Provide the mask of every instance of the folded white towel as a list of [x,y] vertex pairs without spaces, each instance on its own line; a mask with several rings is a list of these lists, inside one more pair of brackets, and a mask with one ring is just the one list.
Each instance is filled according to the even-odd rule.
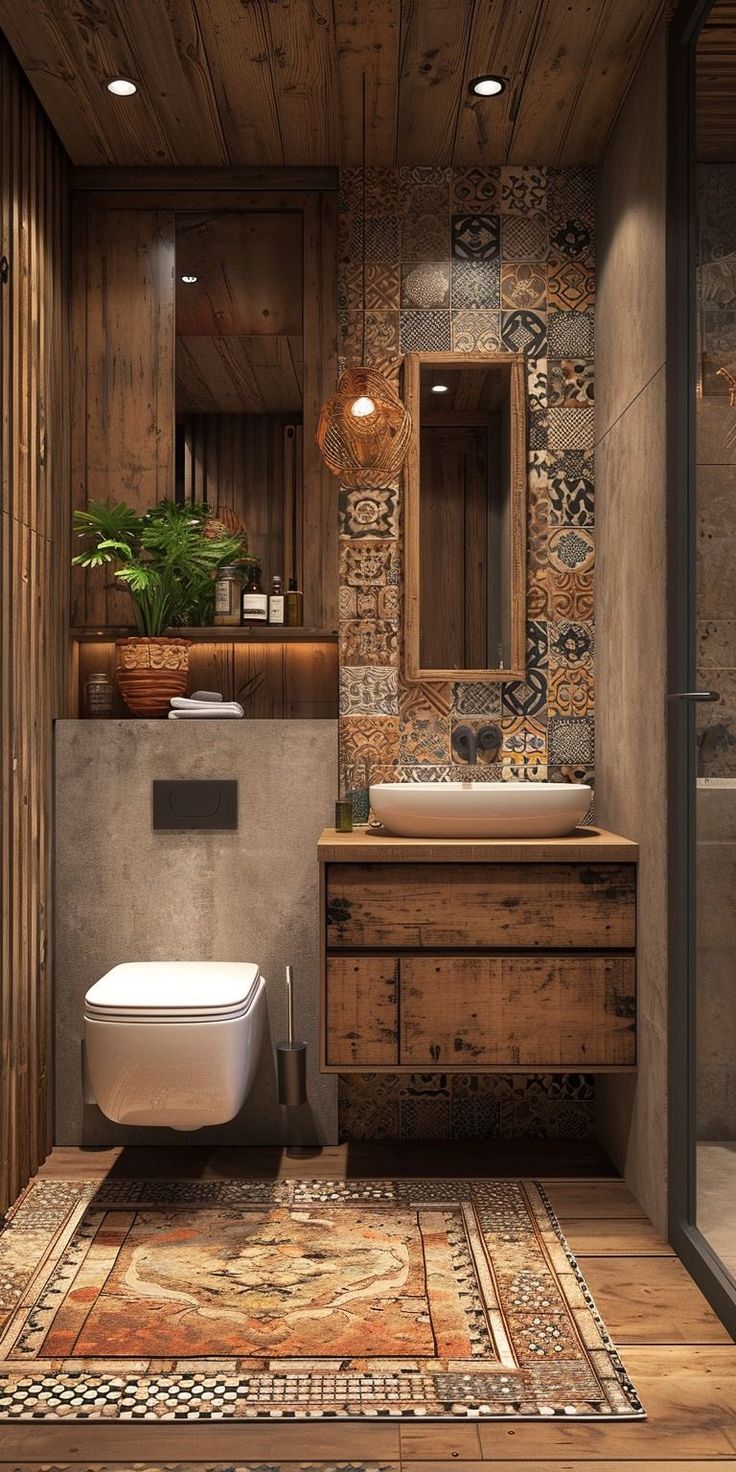
[[168,719],[173,720],[205,720],[228,719],[241,719],[245,716],[243,708],[235,704],[231,705],[224,702],[216,706],[212,705],[184,710],[170,710]]
[[170,702],[173,709],[180,709],[185,710],[202,708],[207,709],[215,708],[220,710],[226,704],[232,704],[232,702],[224,702],[221,698],[217,701],[199,696],[193,696],[191,697],[172,697]]

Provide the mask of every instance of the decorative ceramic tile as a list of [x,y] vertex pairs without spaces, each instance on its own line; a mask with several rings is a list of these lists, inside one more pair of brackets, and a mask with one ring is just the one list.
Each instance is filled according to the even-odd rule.
[[504,214],[501,221],[501,250],[503,261],[546,261],[548,253],[548,227],[546,217]]
[[547,303],[547,269],[545,263],[519,262],[504,262],[501,267],[501,306],[506,309],[519,308],[531,308],[546,311]]
[[[418,219],[429,217],[443,218],[449,222],[450,202],[450,193],[447,180],[438,182],[426,183],[412,183],[404,190],[403,211],[406,217]],[[441,258],[447,258],[444,251]]]
[[385,216],[369,217],[364,222],[365,244],[365,262],[395,264],[400,260],[400,245],[401,235],[399,218],[395,215],[383,215]]
[[548,264],[548,310],[576,310],[581,311],[592,309],[595,303],[595,273],[590,263],[579,261],[571,261],[564,257],[552,255]]
[[399,689],[399,706],[401,716],[407,720],[414,717],[448,716],[451,708],[451,685],[447,682],[438,681],[405,683],[401,678]]
[[581,167],[577,168],[552,168],[548,170],[548,204],[550,212],[554,215],[569,218],[580,218],[592,224],[595,214],[595,172],[593,168]]
[[396,536],[398,528],[398,493],[396,489],[381,489],[369,490],[341,488],[339,494],[339,535],[355,538]]
[[547,747],[547,728],[544,722],[529,716],[504,716],[502,720],[502,745],[504,758],[512,755],[527,754],[538,759],[545,759]]
[[593,226],[582,219],[569,218],[564,216],[550,217],[550,250],[571,260],[582,260],[587,261],[591,259],[594,246]]
[[464,210],[476,207],[481,207],[486,210],[498,205],[500,190],[500,167],[490,168],[470,167],[472,168],[453,170],[451,190],[452,205]]
[[550,522],[580,525],[592,525],[594,518],[594,461],[591,453],[580,450],[566,450],[551,457],[549,476],[549,492]]
[[530,620],[527,625],[527,669],[539,669],[545,666],[548,655],[548,627],[546,622],[538,620]]
[[595,396],[594,385],[594,365],[592,359],[565,359],[550,361],[548,366],[549,396],[550,406],[567,407],[578,405],[585,406],[593,405]]
[[451,1138],[451,1098],[413,1097],[406,1095],[400,1098],[400,1126],[402,1139],[447,1140]]
[[586,622],[593,618],[593,574],[574,571],[560,572],[551,566],[547,571],[547,616],[552,620],[563,620],[568,619],[575,622]]
[[451,331],[452,351],[457,352],[498,352],[502,350],[500,312],[489,309],[463,309],[451,312]]
[[562,451],[574,449],[592,449],[594,444],[595,424],[595,412],[593,408],[581,404],[570,407],[550,407],[548,413],[548,442],[551,451]]
[[535,502],[529,509],[527,536],[527,569],[529,573],[543,570],[547,567],[548,549],[548,525],[545,505]]
[[339,552],[340,578],[342,583],[357,587],[364,585],[375,586],[399,582],[399,556],[397,544],[388,540],[367,540],[342,541]]
[[342,667],[340,671],[340,714],[371,715],[398,715],[398,672],[396,668],[368,666],[358,667]]
[[548,759],[551,764],[581,764],[589,767],[593,764],[595,742],[593,717],[572,718],[552,715],[548,723]]
[[402,262],[401,301],[402,307],[422,310],[449,306],[450,296],[450,262]]
[[592,623],[562,621],[548,624],[550,660],[556,664],[573,668],[581,666],[592,670],[594,653],[594,636]]
[[500,207],[502,212],[507,214],[544,215],[547,209],[547,169],[543,167],[525,167],[514,165],[504,165],[501,169],[501,186]]
[[339,590],[339,614],[341,622],[354,618],[366,620],[376,619],[394,621],[399,620],[401,608],[400,590],[397,586],[355,588],[342,585]]
[[400,166],[399,173],[401,185],[404,190],[417,184],[430,185],[450,185],[452,174],[452,168],[445,166]]
[[446,764],[451,760],[449,726],[447,718],[436,716],[406,716],[402,714],[402,725],[400,733],[399,760],[402,765],[435,763]]
[[399,657],[399,645],[398,624],[394,622],[356,619],[347,621],[340,629],[340,659],[346,665],[398,665]]
[[461,259],[490,260],[498,257],[500,253],[500,225],[498,216],[489,214],[461,214],[452,216],[452,256]]
[[503,734],[500,722],[489,722],[486,718],[472,717],[463,717],[451,723],[451,752],[453,762],[464,765],[470,764],[487,766],[498,761],[503,743]]
[[410,214],[402,221],[402,258],[407,261],[431,261],[448,259],[450,254],[450,233],[449,216],[446,212],[441,215],[430,213],[423,215]]
[[451,1104],[451,1138],[458,1140],[488,1140],[500,1137],[500,1120],[501,1114],[499,1102],[483,1094],[470,1094],[457,1096],[453,1093]]
[[493,682],[455,682],[452,687],[452,713],[454,717],[465,716],[474,716],[491,718],[500,716],[502,711],[501,694],[501,684]]
[[550,606],[547,570],[546,566],[539,568],[529,568],[527,575],[527,614],[534,619],[546,619],[548,615]]
[[524,716],[539,715],[545,711],[547,688],[546,676],[540,668],[532,668],[527,671],[526,680],[505,682],[502,686],[502,708],[505,713]]
[[587,528],[558,526],[549,533],[548,552],[550,562],[553,568],[563,571],[569,570],[577,572],[587,573],[592,569],[594,562],[594,543],[590,532]]
[[592,311],[550,311],[548,319],[547,352],[549,358],[565,358],[581,356],[592,356],[594,349],[594,320]]
[[[367,263],[365,273],[365,291],[364,306],[367,311],[398,311],[400,304],[400,268],[398,262],[393,264],[383,263]],[[362,291],[362,270],[358,268],[360,277]]]
[[529,359],[527,365],[527,385],[528,443],[530,450],[546,449],[548,437],[548,384],[546,359]]
[[343,717],[340,728],[341,748],[341,757],[343,764],[361,761],[370,764],[372,772],[379,766],[389,766],[398,758],[399,736],[399,718],[395,716],[348,716]]
[[546,760],[541,756],[534,754],[527,753],[505,752],[503,758],[503,781],[531,781],[544,782],[548,780],[548,768]]
[[[338,308],[341,313],[347,310],[360,313],[367,302],[367,292],[364,300],[363,289],[363,275],[361,263],[357,261],[341,262],[338,277]],[[398,301],[385,301],[379,300],[372,303],[376,307],[398,307]],[[371,267],[372,270],[388,270],[391,268]]]
[[403,353],[418,352],[435,352],[450,351],[451,345],[449,311],[424,311],[402,310],[400,315],[401,349]]
[[500,264],[498,260],[470,260],[452,259],[451,303],[453,308],[498,308],[500,300]]
[[[364,170],[360,169],[355,171],[359,177],[355,186],[361,209],[364,205],[366,215],[380,216],[400,214],[402,205],[402,187],[398,168],[384,168],[368,167]],[[341,170],[341,178],[345,171]]]
[[547,347],[547,323],[546,314],[529,310],[502,311],[502,320],[501,335],[503,345],[508,352],[524,353],[533,358],[545,358]]
[[363,1075],[353,1075],[339,1078],[338,1105],[341,1141],[367,1139],[398,1139],[400,1135],[399,1104],[399,1090],[400,1076],[391,1074]]
[[550,715],[573,716],[577,717],[588,715],[594,708],[593,669],[582,665],[571,666],[552,664],[548,672],[548,710]]
[[453,782],[457,780],[457,767],[446,764],[429,763],[421,764],[399,765],[396,770],[396,775],[393,780],[417,782],[442,783]]

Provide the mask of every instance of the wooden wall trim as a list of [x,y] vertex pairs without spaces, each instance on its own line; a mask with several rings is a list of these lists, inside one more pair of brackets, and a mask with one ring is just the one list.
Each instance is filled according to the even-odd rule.
[[67,158],[8,49],[0,38],[0,95],[2,102],[0,249],[9,261],[9,280],[0,286],[0,377],[2,386],[0,547],[2,600],[0,646],[0,1213],[15,1199],[52,1145],[52,779],[54,718],[67,713],[69,695],[67,661],[69,524],[68,322]]
[[339,169],[335,167],[285,167],[263,168],[249,167],[193,168],[172,166],[168,167],[78,167],[71,170],[71,186],[74,190],[156,192],[170,190],[241,191],[294,191],[337,192],[339,185]]

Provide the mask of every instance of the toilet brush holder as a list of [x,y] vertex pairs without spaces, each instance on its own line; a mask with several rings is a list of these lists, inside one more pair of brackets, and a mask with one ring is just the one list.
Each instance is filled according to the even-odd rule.
[[278,1099],[280,1104],[290,1107],[300,1106],[307,1102],[306,1078],[306,1058],[307,1052],[306,1041],[294,1041],[293,1012],[293,983],[291,966],[286,966],[287,1015],[287,1039],[276,1044]]

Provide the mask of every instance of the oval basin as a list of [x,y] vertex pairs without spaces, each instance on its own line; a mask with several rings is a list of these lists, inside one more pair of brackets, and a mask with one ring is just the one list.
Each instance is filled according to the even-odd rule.
[[540,838],[563,836],[574,831],[589,809],[592,791],[589,785],[543,782],[410,783],[380,783],[370,786],[370,800],[375,818],[390,832],[398,836],[449,838],[521,837]]

